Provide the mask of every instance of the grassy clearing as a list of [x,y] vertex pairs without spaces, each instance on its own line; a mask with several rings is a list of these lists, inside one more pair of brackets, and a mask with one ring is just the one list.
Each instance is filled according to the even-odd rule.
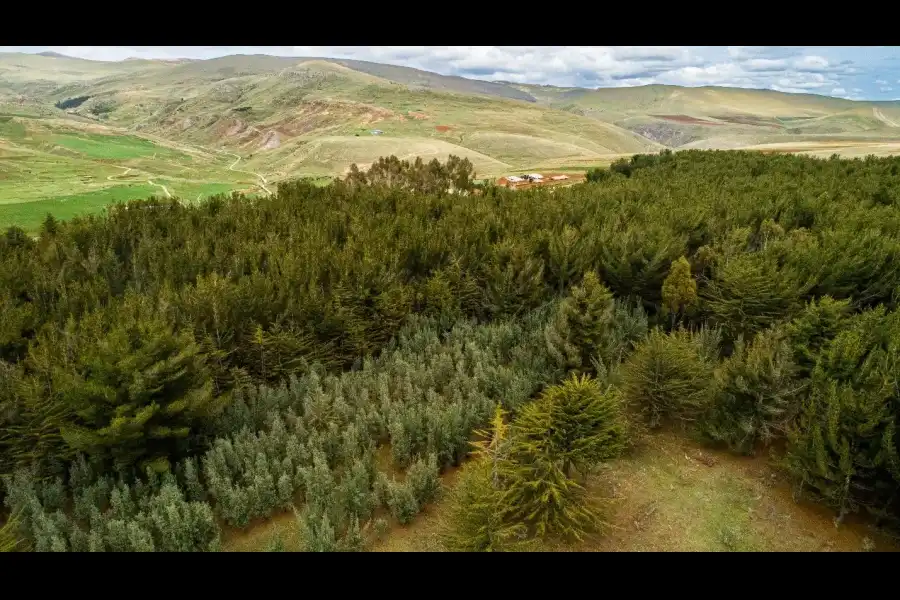
[[[156,155],[171,155],[176,153],[168,149],[161,147],[147,140],[132,136],[117,136],[93,134],[54,135],[50,138],[53,143],[75,151],[91,159],[123,160]],[[178,158],[189,159],[189,157],[179,157]]]
[[38,231],[42,222],[48,213],[63,220],[82,215],[99,213],[106,207],[112,203],[163,195],[160,188],[146,184],[127,184],[105,188],[97,191],[65,196],[60,196],[43,200],[29,202],[0,204],[0,230],[15,225],[31,233]]
[[170,181],[160,180],[159,183],[166,185],[172,195],[176,197],[191,201],[196,200],[199,195],[201,199],[220,194],[227,194],[238,187],[232,183],[219,182],[209,183],[199,183],[176,181]]
[[366,166],[383,156],[395,155],[399,158],[413,160],[418,155],[426,162],[434,158],[444,162],[452,154],[471,159],[479,174],[501,174],[509,169],[509,165],[474,151],[437,139],[377,137],[354,137],[331,137],[315,139],[304,144],[281,149],[277,155],[267,156],[256,154],[246,165],[237,167],[250,170],[262,169],[264,165],[281,175],[298,177],[303,175],[322,176],[342,173],[353,163]]
[[0,154],[3,163],[0,167],[0,206],[17,203],[27,203],[55,198],[96,192],[112,184],[108,177],[115,179],[123,174],[122,169],[72,157],[32,151],[25,149],[15,149]]
[[[612,499],[605,510],[611,526],[606,535],[590,538],[579,544],[545,543],[540,550],[557,552],[576,551],[781,551],[796,552],[823,551],[894,551],[898,549],[893,541],[858,520],[850,520],[840,527],[835,527],[832,513],[820,506],[794,501],[790,487],[762,458],[743,458],[709,449],[676,435],[665,433],[647,437],[630,456],[613,462],[589,482],[592,495]],[[407,527],[394,526],[386,537],[375,544],[372,550],[391,552],[445,551],[439,535],[446,505],[439,503],[429,507]],[[233,551],[262,550],[277,532],[298,546],[296,527],[292,515],[285,515],[230,539],[226,545]],[[456,473],[449,473],[444,484],[452,487]]]
[[[540,550],[556,552],[579,551],[729,551],[733,552],[766,551],[806,552],[829,551],[897,551],[895,542],[856,519],[835,528],[833,514],[821,506],[794,501],[789,485],[761,458],[745,458],[709,449],[674,434],[664,433],[645,438],[631,456],[617,460],[589,481],[590,494],[610,500],[605,510],[611,528],[605,535],[592,537],[577,545],[550,541],[541,545]],[[429,506],[407,527],[394,523],[386,536],[374,543],[373,552],[416,552],[447,551],[440,539],[446,505],[439,502]],[[262,551],[279,535],[289,551],[300,551],[302,541],[292,513],[283,513],[267,521],[256,523],[243,531],[230,531],[224,542],[228,551]],[[453,487],[458,473],[458,469],[443,476],[445,488]]]
[[257,179],[251,175],[229,170],[230,157],[217,154],[192,154],[133,135],[102,134],[91,131],[73,131],[68,122],[43,121],[39,127],[31,121],[0,115],[0,229],[16,224],[31,232],[36,231],[47,214],[51,213],[59,219],[100,212],[106,204],[156,195],[166,196],[161,187],[149,184],[148,180],[166,186],[171,195],[191,202],[237,189],[248,189]]
[[0,138],[15,139],[20,139],[25,137],[26,133],[26,128],[21,122],[12,118],[12,116],[4,115],[0,115]]

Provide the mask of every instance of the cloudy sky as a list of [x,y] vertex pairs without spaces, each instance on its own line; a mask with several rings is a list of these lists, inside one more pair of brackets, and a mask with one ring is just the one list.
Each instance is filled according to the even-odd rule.
[[691,86],[710,85],[763,88],[787,92],[822,94],[856,99],[887,100],[900,99],[900,47],[873,46],[869,47],[677,47],[495,46],[446,47],[404,46],[363,47],[283,46],[260,47],[234,46],[49,47],[0,47],[0,52],[57,52],[71,56],[99,60],[120,60],[130,57],[153,58],[209,58],[231,54],[268,54],[282,56],[326,57],[356,59],[414,67],[449,75],[527,83],[589,87],[629,86],[659,83]]

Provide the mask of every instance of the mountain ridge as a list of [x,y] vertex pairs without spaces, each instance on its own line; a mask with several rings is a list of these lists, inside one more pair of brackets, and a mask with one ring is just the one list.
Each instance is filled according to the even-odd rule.
[[900,138],[900,103],[850,100],[815,94],[795,94],[762,89],[654,84],[634,87],[584,88],[491,81],[439,74],[409,67],[346,59],[239,54],[208,59],[92,61],[62,55],[0,54],[0,98],[53,113],[52,105],[77,98],[77,105],[59,113],[58,118],[89,120],[103,127],[205,148],[219,148],[245,157],[248,167],[275,177],[341,174],[355,161],[368,164],[384,153],[431,156],[451,151],[480,161],[484,171],[574,167],[611,161],[615,157],[670,148],[739,148],[791,143],[795,147],[890,142]]

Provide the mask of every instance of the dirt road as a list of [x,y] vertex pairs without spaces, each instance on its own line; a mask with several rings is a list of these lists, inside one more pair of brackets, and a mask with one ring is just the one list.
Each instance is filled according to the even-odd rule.
[[873,106],[873,114],[875,118],[882,122],[891,127],[900,127],[897,123],[887,117],[877,108]]
[[165,185],[154,183],[152,180],[148,179],[147,182],[151,185],[156,186],[162,188],[163,192],[165,193],[167,198],[171,198],[172,197]]
[[117,167],[124,169],[124,172],[118,175],[111,175],[106,178],[110,181],[114,181],[116,178],[121,177],[127,176],[132,169],[133,168]]
[[241,157],[235,154],[228,152],[222,152],[231,156],[235,157],[235,162],[229,166],[229,170],[237,172],[245,173],[256,176],[260,181],[259,185],[268,195],[273,193],[266,187],[267,181],[264,176],[258,173],[242,170],[236,169],[235,167],[241,159]]

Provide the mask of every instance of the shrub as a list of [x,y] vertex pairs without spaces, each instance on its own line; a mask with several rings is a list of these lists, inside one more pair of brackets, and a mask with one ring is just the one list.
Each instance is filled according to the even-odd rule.
[[436,498],[440,492],[441,484],[436,456],[432,453],[426,460],[420,459],[413,463],[406,472],[406,483],[419,506],[423,506]]
[[[61,510],[50,510],[42,501],[47,483],[36,480],[34,472],[20,471],[6,481],[10,492],[6,503],[19,518],[19,531],[36,551],[144,552],[149,551],[175,552],[216,551],[220,549],[220,533],[211,508],[207,503],[187,501],[172,475],[128,485],[120,481],[113,486],[105,476],[92,484],[89,480],[80,480],[81,487],[72,491],[76,498],[82,517],[76,520]],[[65,504],[69,504],[72,498],[66,497]]]
[[863,507],[880,516],[896,520],[900,513],[898,499],[900,488],[900,448],[898,444],[898,388],[900,381],[897,366],[900,362],[900,312],[888,313],[880,307],[852,317],[845,328],[822,349],[812,374],[812,391],[804,403],[797,424],[790,430],[784,463],[801,490],[810,492],[838,510],[840,518]]
[[698,300],[697,291],[697,284],[691,273],[691,267],[685,256],[672,263],[669,274],[664,281],[662,288],[663,314],[670,314],[672,327],[674,327],[677,319],[695,306]]
[[804,309],[786,326],[786,331],[798,369],[798,374],[803,377],[810,377],[819,353],[825,345],[839,333],[850,313],[849,301],[843,300],[835,300],[827,296],[808,303]]
[[561,302],[554,321],[548,325],[545,334],[549,350],[561,366],[580,372],[591,365],[591,356],[603,347],[613,323],[615,306],[613,298],[609,290],[600,282],[596,272],[587,272],[580,286],[573,288],[570,296]]
[[726,359],[717,372],[716,396],[711,409],[702,422],[702,430],[713,440],[727,443],[731,448],[740,452],[752,452],[759,441],[767,443],[784,434],[799,410],[805,383],[798,379],[791,349],[783,333],[778,330],[766,330],[758,335],[751,344],[738,343],[732,356]]
[[287,552],[286,547],[284,543],[283,537],[277,532],[269,541],[266,546],[265,549],[266,552]]
[[502,508],[502,490],[495,486],[493,462],[486,458],[481,458],[466,464],[448,498],[447,516],[442,529],[442,539],[446,547],[452,551],[469,552],[493,552],[515,549],[521,546],[527,533],[525,526],[521,524],[509,523]]
[[644,414],[650,427],[657,427],[665,420],[670,419],[683,423],[693,422],[707,409],[712,395],[713,368],[697,338],[685,330],[679,330],[667,335],[658,329],[651,332],[647,339],[640,343],[623,365],[623,394],[628,404],[635,407]]

